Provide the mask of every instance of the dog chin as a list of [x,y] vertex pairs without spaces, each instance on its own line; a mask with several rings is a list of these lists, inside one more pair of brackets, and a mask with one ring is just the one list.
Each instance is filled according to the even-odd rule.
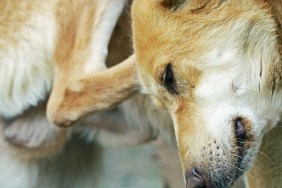
[[213,173],[214,174],[216,175],[212,176],[211,175],[212,186],[210,187],[232,187],[235,182],[244,174],[247,172],[252,165],[255,158],[259,150],[258,151],[258,147],[254,147],[256,148],[252,148],[247,151],[246,150],[246,155],[242,158],[239,156],[237,157],[236,162],[231,165],[227,166],[227,167],[220,170],[223,173],[218,173],[218,169],[215,169]]

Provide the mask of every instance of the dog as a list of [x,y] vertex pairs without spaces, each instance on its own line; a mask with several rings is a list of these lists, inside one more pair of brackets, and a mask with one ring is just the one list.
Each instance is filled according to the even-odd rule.
[[[147,97],[143,96],[135,97],[116,108],[112,109],[118,104],[133,95],[138,89],[136,74],[135,58],[132,54],[130,24],[128,11],[130,3],[124,0],[89,0],[77,1],[73,0],[29,1],[5,0],[0,2],[0,122],[0,186],[6,188],[60,187],[75,188],[80,187],[87,188],[98,186],[102,162],[108,162],[107,158],[101,159],[104,146],[135,146],[155,140],[159,133],[152,126],[157,127],[159,118],[168,129],[172,129],[170,119],[167,120],[167,114],[144,105],[147,101]],[[69,129],[57,128],[52,122],[65,127],[75,122],[75,126]],[[81,118],[94,111],[99,114]],[[124,183],[122,174],[120,171],[120,184]],[[86,97],[91,97],[86,100],[78,101]],[[106,64],[111,68],[107,69]]]
[[[143,93],[151,95],[154,102],[163,108],[158,113],[156,109],[138,117],[146,117],[151,121],[158,123],[149,123],[147,128],[144,123],[136,123],[137,118],[133,118],[133,124],[147,131],[152,126],[165,135],[173,133],[170,126],[170,119],[163,115],[158,117],[154,114],[165,113],[165,109],[169,111],[174,121],[176,136],[185,179],[188,187],[231,186],[240,175],[250,167],[250,163],[254,160],[262,138],[280,119],[280,81],[281,77],[279,37],[281,33],[279,29],[279,24],[281,19],[279,2],[274,1],[274,5],[267,2],[256,2],[202,1],[157,1],[137,2],[133,8],[133,30],[139,77],[143,86]],[[57,125],[65,127],[77,121],[88,113],[110,108],[125,99],[136,91],[134,56],[123,65],[107,70],[103,74],[110,72],[104,77],[94,69],[88,72],[88,66],[77,65],[69,68],[63,64],[56,65],[55,79],[50,98],[48,102],[47,115],[48,119]],[[248,17],[243,18],[250,10],[254,18],[257,16],[268,23],[265,25]],[[257,62],[259,58],[264,66],[251,66],[247,64],[241,65],[240,62]],[[190,27],[177,24],[185,19],[189,20]],[[126,86],[120,88],[119,82],[112,82],[108,85],[109,80],[121,80]],[[197,151],[195,140],[199,141],[200,149],[205,151]],[[242,11],[242,18],[237,15],[237,9]],[[239,61],[229,62],[235,57],[240,57]],[[218,90],[213,87],[218,82],[221,86]],[[103,93],[110,95],[101,99]],[[258,84],[252,84],[259,77]],[[213,48],[207,44],[212,44],[218,48]],[[271,99],[274,103],[268,101],[271,92]],[[175,74],[182,79],[176,80]],[[247,73],[242,70],[253,70]],[[261,40],[258,36],[266,36]],[[178,98],[179,92],[184,93]],[[179,60],[183,63],[173,63]],[[186,125],[188,121],[192,128]],[[260,53],[256,54],[255,47]],[[265,50],[265,46],[272,47]],[[118,79],[110,75],[119,76]],[[254,40],[250,43],[249,37]],[[174,45],[181,48],[172,48]],[[270,61],[275,62],[268,66]],[[249,76],[251,81],[246,81]],[[106,86],[101,88],[96,85]],[[216,35],[219,31],[222,35]],[[147,62],[159,62],[155,64]],[[70,81],[69,75],[73,76]],[[162,118],[163,122],[157,120]]]
[[[282,105],[282,11],[282,2],[278,0],[270,1],[264,0],[141,0],[133,2],[132,13],[133,38],[139,76],[143,86],[143,92],[151,96],[159,107],[168,110],[173,120],[179,154],[186,183],[186,187],[230,187],[234,181],[250,168],[255,159],[263,137],[281,121]],[[268,180],[269,184],[256,184],[257,186],[268,185],[275,187],[275,182],[270,183],[276,175],[272,172],[272,180]],[[279,153],[277,146],[272,152],[270,148],[268,153]],[[258,180],[254,175],[252,182]],[[275,137],[279,136],[278,132]]]
[[[150,29],[149,35],[154,33],[156,26],[139,28],[149,24],[154,20],[160,20],[170,18],[159,14],[145,17],[151,19],[148,23],[136,23],[136,18],[143,15],[147,11],[161,10],[181,17],[185,7],[195,13],[195,17],[207,8],[207,12],[216,5],[207,1],[208,6],[198,9],[196,1],[191,3],[187,1],[142,1],[139,11],[137,0],[133,12],[133,20],[134,36],[137,64],[134,56],[114,67],[106,70],[105,63],[111,33],[126,1],[55,1],[40,1],[34,2],[4,1],[0,2],[2,23],[1,30],[1,84],[1,103],[0,107],[2,135],[0,142],[1,150],[5,151],[0,157],[0,163],[6,166],[1,173],[1,185],[8,187],[38,187],[51,186],[48,182],[53,181],[53,187],[93,187],[93,168],[84,168],[92,165],[75,165],[79,158],[76,154],[77,149],[86,146],[76,139],[74,134],[79,133],[85,134],[90,142],[99,135],[99,140],[108,145],[115,144],[121,140],[122,145],[133,145],[147,142],[161,135],[171,141],[174,131],[166,109],[171,113],[174,121],[177,140],[184,173],[187,180],[187,186],[210,186],[210,182],[216,186],[229,186],[236,178],[227,176],[228,181],[223,182],[221,178],[216,176],[217,180],[211,179],[210,171],[195,166],[203,159],[206,163],[208,156],[201,158],[197,146],[194,150],[195,139],[200,133],[196,130],[185,128],[176,122],[180,121],[172,113],[172,108],[177,108],[177,104],[171,105],[172,98],[161,86],[154,82],[150,74],[153,69],[144,70],[145,60],[148,51],[158,40],[153,40],[151,45],[141,48],[138,44],[145,39],[147,34],[146,29]],[[198,69],[185,69],[174,74],[175,64],[170,64],[163,78],[165,88],[171,92],[175,92],[174,75],[190,74],[180,85],[187,86],[187,81],[191,86],[191,90],[198,88],[197,79],[202,76],[201,69],[206,66],[199,64]],[[146,96],[137,96],[122,104],[120,108],[127,118],[121,122],[122,116],[115,119],[116,113],[103,113],[99,116],[79,120],[90,113],[103,111],[114,107],[137,92],[139,85],[136,71],[139,71],[139,77],[143,86],[143,92],[150,95],[157,104],[166,108],[157,109],[149,104],[151,100]],[[67,173],[65,166],[69,166],[70,171],[87,172],[83,178],[70,179],[68,174],[64,180],[55,179]],[[91,156],[84,160],[89,164],[93,164],[93,147],[87,151],[81,151],[81,156]],[[76,156],[60,166],[63,161],[55,157],[58,153],[64,156]],[[220,151],[227,151],[228,144],[216,138]],[[172,28],[162,30],[160,26],[157,30],[163,34],[170,31],[172,35],[171,39],[176,38]],[[76,122],[75,128],[65,129],[57,129],[50,121],[62,127],[67,127]],[[201,143],[206,141],[205,135],[212,137],[209,132],[205,132],[197,140]],[[124,125],[133,127],[139,133],[128,131],[124,132]],[[198,113],[194,118],[183,117],[185,121],[197,122]],[[17,181],[10,181],[14,174],[20,171],[20,175]],[[107,118],[112,119],[115,123],[121,121],[118,125],[113,127],[113,122],[104,123]],[[195,105],[189,111],[191,116],[198,111]],[[273,96],[279,96],[279,81]],[[195,165],[189,170],[188,156]],[[184,104],[182,110],[178,107],[177,114],[187,110]],[[245,119],[239,119],[237,124],[242,124],[246,124]],[[244,92],[234,84],[236,93]],[[122,62],[130,53],[118,59]],[[230,168],[226,172],[231,174],[234,169]],[[174,28],[181,29],[178,25],[173,24]],[[177,49],[180,54],[187,52]],[[182,44],[183,35],[178,42]],[[155,48],[148,53],[157,52]],[[279,100],[275,102],[279,109]],[[216,90],[211,98],[217,95]],[[258,148],[259,144],[259,138],[256,142]],[[236,172],[238,177],[242,172]],[[116,140],[117,132],[120,137]],[[265,92],[267,88],[260,88]],[[132,113],[135,108],[138,112]],[[254,181],[249,183],[255,185]],[[197,57],[198,53],[193,53]],[[273,122],[278,121],[273,118]]]

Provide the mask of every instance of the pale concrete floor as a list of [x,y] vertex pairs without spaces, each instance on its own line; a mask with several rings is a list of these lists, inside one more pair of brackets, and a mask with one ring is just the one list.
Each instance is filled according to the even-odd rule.
[[[164,145],[156,144],[147,144],[141,146],[129,148],[104,148],[102,152],[102,169],[101,173],[103,176],[99,177],[97,188],[185,188],[178,157],[176,150]],[[245,188],[242,178],[234,184],[233,188]]]
[[165,182],[161,172],[160,166],[155,156],[155,149],[153,145],[149,144],[136,147],[128,148],[104,148],[101,155],[102,159],[101,173],[104,176],[100,176],[98,180],[97,188],[165,188]]

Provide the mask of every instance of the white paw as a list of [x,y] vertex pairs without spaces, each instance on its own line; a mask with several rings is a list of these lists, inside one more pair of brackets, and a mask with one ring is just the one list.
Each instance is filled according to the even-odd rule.
[[53,125],[49,122],[47,120],[45,116],[45,112],[39,109],[33,109],[28,112],[14,119],[15,120],[4,121],[4,125],[2,131],[3,136],[6,141],[11,144],[18,147],[22,147],[32,149],[34,149],[53,144],[63,131],[59,129]]

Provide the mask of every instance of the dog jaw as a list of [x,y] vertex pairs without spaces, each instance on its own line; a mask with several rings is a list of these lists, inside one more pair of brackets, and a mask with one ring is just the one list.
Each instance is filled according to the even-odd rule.
[[[250,165],[257,152],[263,135],[276,125],[280,119],[282,102],[281,97],[282,93],[281,76],[281,48],[277,34],[277,26],[267,3],[252,1],[227,1],[221,5],[222,1],[205,1],[209,6],[193,11],[198,6],[197,1],[189,1],[173,11],[160,1],[145,1],[134,3],[132,8],[134,45],[139,69],[139,76],[144,88],[143,91],[149,94],[163,106],[169,110],[173,118],[180,156],[184,173],[191,180],[191,172],[199,171],[207,186],[230,186]],[[174,75],[169,81],[174,82],[176,92],[171,93],[165,86],[164,78],[167,65],[170,66]],[[239,133],[243,128],[244,138]],[[191,181],[187,180],[187,186],[191,186]]]

